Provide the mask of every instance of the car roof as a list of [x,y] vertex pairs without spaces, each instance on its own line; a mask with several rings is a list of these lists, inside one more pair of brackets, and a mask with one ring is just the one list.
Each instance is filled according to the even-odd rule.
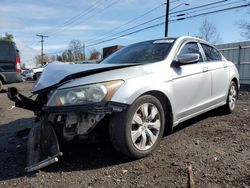
[[215,46],[211,44],[203,39],[197,37],[189,36],[180,36],[178,37],[166,37],[160,38],[149,40],[139,42],[131,44],[131,45],[136,44],[144,43],[145,42],[149,42],[164,40],[173,40],[173,42],[177,41],[178,39],[178,41],[187,40],[194,40],[198,42],[206,44],[214,47]]

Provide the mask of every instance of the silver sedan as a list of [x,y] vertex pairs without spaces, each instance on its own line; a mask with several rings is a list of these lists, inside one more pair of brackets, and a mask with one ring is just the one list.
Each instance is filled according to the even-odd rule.
[[[41,158],[36,159],[30,154],[32,161],[28,166],[29,171],[40,168],[57,161],[56,157],[61,155],[58,144],[58,140],[71,141],[77,139],[85,139],[89,137],[100,128],[105,128],[104,122],[109,122],[106,128],[109,132],[110,139],[116,150],[132,158],[141,158],[151,153],[157,146],[164,133],[168,134],[172,132],[173,127],[186,120],[208,111],[219,107],[227,113],[233,112],[235,108],[239,89],[239,75],[237,69],[233,63],[226,60],[220,52],[206,41],[192,37],[181,37],[177,38],[166,38],[137,43],[123,48],[106,58],[98,64],[82,65],[50,64],[46,67],[33,89],[33,93],[38,95],[37,101],[32,102],[28,99],[23,98],[24,101],[18,101],[18,106],[35,111],[38,116],[36,125],[32,130],[31,138],[43,146],[39,151],[45,156],[45,149],[50,152],[47,158]],[[14,99],[15,94],[14,90],[8,95]],[[46,140],[51,144],[43,144]],[[49,139],[46,135],[53,137]],[[38,150],[32,153],[39,153]]]

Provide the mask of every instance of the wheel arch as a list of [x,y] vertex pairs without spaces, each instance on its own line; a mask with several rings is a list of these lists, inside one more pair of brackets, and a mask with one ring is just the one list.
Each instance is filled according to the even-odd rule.
[[4,85],[5,82],[6,84],[6,80],[7,81],[5,77],[1,72],[0,75],[0,79]]
[[239,82],[237,78],[235,77],[234,77],[230,80],[233,81],[236,83],[237,89],[238,91],[239,89]]
[[130,105],[134,103],[138,98],[144,95],[152,95],[158,99],[161,103],[165,104],[164,108],[168,110],[170,117],[165,118],[168,120],[171,120],[166,123],[172,127],[176,125],[175,106],[175,104],[173,96],[173,86],[171,81],[162,83],[162,82],[153,81],[149,80],[149,82],[142,82],[139,84],[135,82],[132,82],[128,84],[126,84],[117,91],[112,98],[111,101],[122,103]]

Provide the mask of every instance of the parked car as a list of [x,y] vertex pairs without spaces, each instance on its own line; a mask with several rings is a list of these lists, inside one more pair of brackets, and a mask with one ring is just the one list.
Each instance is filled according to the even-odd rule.
[[19,52],[14,42],[12,42],[0,40],[0,91],[2,90],[3,84],[5,84],[17,82],[21,82],[23,80],[22,79],[20,75],[21,69]]
[[208,111],[219,107],[227,113],[232,113],[235,109],[239,86],[239,74],[234,64],[226,60],[220,52],[206,41],[192,37],[180,37],[178,38],[166,38],[136,43],[123,48],[111,55],[98,64],[73,65],[59,64],[51,64],[46,67],[38,82],[34,86],[32,92],[38,95],[35,101],[25,97],[17,92],[15,88],[9,89],[9,98],[16,102],[17,106],[34,111],[37,115],[35,126],[30,130],[28,149],[28,171],[35,170],[58,161],[58,157],[62,155],[59,147],[64,147],[63,143],[92,138],[99,131],[103,135],[105,131],[109,131],[110,140],[116,150],[132,158],[139,158],[147,156],[155,150],[164,132],[168,134],[172,132],[173,127],[186,120]]
[[33,78],[34,80],[38,80],[38,79],[41,75],[43,71],[47,64],[43,65],[39,66],[41,67],[34,68],[31,70],[31,74],[33,74]]
[[47,64],[43,65],[38,66],[40,67],[33,68],[26,72],[24,77],[25,77],[26,80],[38,80],[38,79],[41,75],[43,71]]

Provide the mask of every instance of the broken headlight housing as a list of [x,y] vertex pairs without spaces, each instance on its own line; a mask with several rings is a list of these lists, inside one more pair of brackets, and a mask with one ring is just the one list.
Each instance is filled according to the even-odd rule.
[[81,105],[95,103],[105,101],[109,101],[115,92],[115,91],[125,82],[121,80],[117,80],[113,81],[94,84],[80,86],[64,89],[59,89],[54,92],[50,98],[47,104],[47,106],[64,106],[77,105]]

